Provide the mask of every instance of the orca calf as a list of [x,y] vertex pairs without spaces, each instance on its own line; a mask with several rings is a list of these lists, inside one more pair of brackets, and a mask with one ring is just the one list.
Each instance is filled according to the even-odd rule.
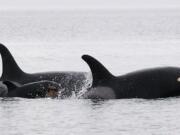
[[[31,98],[37,98],[50,97],[55,98],[53,97],[58,97],[60,91],[60,87],[58,83],[50,81],[42,81],[29,83],[22,85],[18,83],[10,81],[4,81],[3,84],[7,87],[3,87],[5,89],[2,91],[6,91],[6,94],[0,95],[2,97],[14,97]],[[0,87],[2,88],[2,82],[1,83]],[[2,90],[3,89],[0,89],[0,94]]]
[[82,58],[89,66],[91,70],[93,80],[91,88],[83,95],[84,98],[95,99],[99,98],[102,99],[111,99],[132,98],[142,98],[147,99],[164,98],[168,97],[179,96],[180,94],[180,68],[174,67],[168,67],[156,68],[148,69],[137,71],[123,75],[117,77],[111,74],[99,61],[92,57],[88,55],[83,55]]
[[28,83],[35,82],[45,80],[52,81],[56,82],[60,84],[62,89],[66,89],[68,95],[70,96],[72,92],[73,91],[77,92],[84,86],[84,82],[86,79],[86,73],[84,72],[51,72],[37,73],[29,74],[31,73],[26,73],[23,71],[21,69],[17,64],[15,60],[9,50],[2,44],[0,44],[0,51],[2,59],[2,75],[0,79],[0,81],[7,80],[15,82],[22,84],[26,84]]

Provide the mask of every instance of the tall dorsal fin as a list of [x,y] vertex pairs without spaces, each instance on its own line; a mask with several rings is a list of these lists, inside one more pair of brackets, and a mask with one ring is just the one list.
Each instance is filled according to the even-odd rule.
[[4,84],[7,86],[8,90],[8,91],[12,91],[19,87],[20,86],[16,83],[11,81],[3,81],[3,85]]
[[108,80],[114,77],[99,61],[92,57],[88,55],[83,55],[82,58],[89,66],[91,70],[93,79],[92,87],[94,87],[98,85],[105,85],[107,81]]
[[24,74],[24,73],[17,64],[9,50],[2,44],[0,44],[0,51],[2,59],[2,72],[1,81],[2,79],[5,80],[9,80],[15,77],[17,77],[23,74]]

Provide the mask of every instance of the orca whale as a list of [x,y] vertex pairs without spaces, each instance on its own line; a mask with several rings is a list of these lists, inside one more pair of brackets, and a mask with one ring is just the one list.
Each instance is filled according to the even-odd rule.
[[176,67],[161,67],[149,69],[141,70],[133,72],[119,76],[115,76],[110,73],[100,62],[91,56],[87,55],[83,55],[82,58],[89,66],[91,70],[93,80],[92,85],[83,96],[84,98],[95,99],[99,98],[100,99],[112,99],[133,98],[138,98],[151,99],[162,98],[178,96],[180,95],[180,68]]
[[17,64],[15,60],[9,50],[2,44],[0,44],[0,51],[2,59],[2,75],[0,79],[0,81],[7,80],[23,84],[40,81],[44,80],[53,81],[58,83],[61,85],[61,89],[66,89],[68,95],[69,92],[69,97],[73,91],[77,92],[84,87],[84,83],[86,79],[86,73],[84,72],[53,72],[35,73],[31,74],[29,73],[25,73]]
[[[8,81],[4,81],[2,82],[1,83],[1,88],[4,88],[4,90],[2,89],[0,89],[0,93],[2,93],[2,90],[7,92],[5,93],[7,94],[0,95],[2,97],[13,97],[30,98],[37,98],[50,97],[55,98],[53,97],[58,97],[59,93],[61,89],[58,83],[50,81],[45,81],[33,82],[22,85],[16,82]],[[2,83],[6,86],[7,87],[2,87]],[[62,94],[61,96],[63,96]]]

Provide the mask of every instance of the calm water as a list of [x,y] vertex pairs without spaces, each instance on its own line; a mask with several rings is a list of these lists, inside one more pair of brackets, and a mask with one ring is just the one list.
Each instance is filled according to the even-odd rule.
[[22,135],[26,134],[30,135],[35,134],[47,134],[51,135],[62,134],[73,134],[77,135],[82,134],[89,134],[87,135],[96,134],[143,134],[163,134],[161,135],[180,133],[180,128],[179,119],[180,115],[179,111],[180,106],[179,101],[180,103],[180,98],[171,98],[163,100],[144,100],[140,99],[122,100],[111,100],[107,101],[93,102],[89,100],[83,100],[71,99],[63,100],[41,99],[30,100],[26,99],[11,99],[1,100],[0,113],[0,127],[1,135]]
[[[58,71],[89,71],[89,67],[80,58],[82,54],[90,54],[99,59],[113,74],[118,75],[126,73],[135,70],[149,67],[166,66],[180,66],[180,10],[152,10],[150,11],[40,11],[23,12],[17,11],[13,12],[7,11],[0,11],[0,42],[4,43],[10,49],[21,68],[27,72]],[[88,100],[78,99],[73,96],[72,98],[63,100],[55,99],[23,99],[19,98],[11,99],[0,99],[0,135],[22,135],[27,134],[32,135],[55,135],[60,134],[64,135],[95,134],[151,134],[163,135],[170,134],[174,135],[180,133],[180,108],[180,98],[173,98],[154,100],[131,99],[121,100],[112,100],[96,102]]]

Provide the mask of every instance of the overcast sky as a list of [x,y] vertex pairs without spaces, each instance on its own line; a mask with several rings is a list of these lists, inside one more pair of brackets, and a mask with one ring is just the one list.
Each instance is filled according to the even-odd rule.
[[25,9],[68,9],[75,9],[88,8],[93,9],[93,8],[97,9],[106,8],[104,9],[111,8],[115,9],[130,8],[180,8],[180,0],[0,0],[0,9],[20,9],[18,10]]

